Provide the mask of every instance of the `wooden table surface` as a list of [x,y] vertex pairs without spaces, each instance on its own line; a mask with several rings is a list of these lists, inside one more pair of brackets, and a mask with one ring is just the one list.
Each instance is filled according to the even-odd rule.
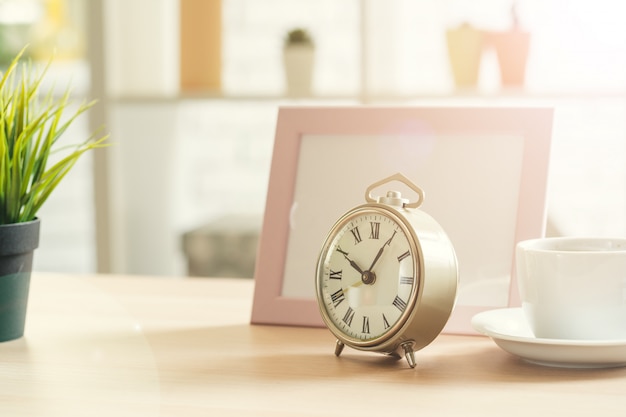
[[0,417],[29,416],[337,416],[378,416],[395,415],[418,416],[626,416],[626,368],[595,370],[558,369],[529,364],[499,349],[488,337],[442,335],[416,355],[418,367],[412,370],[404,362],[347,348],[339,359],[333,355],[334,339],[326,329],[249,325],[254,283],[248,280],[200,279],[174,279],[143,277],[62,275],[34,273],[25,338],[0,344]]

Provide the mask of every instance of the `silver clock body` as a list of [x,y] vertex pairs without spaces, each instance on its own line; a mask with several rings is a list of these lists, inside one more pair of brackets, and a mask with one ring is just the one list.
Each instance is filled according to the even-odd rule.
[[[415,366],[412,354],[432,342],[442,330],[447,322],[455,305],[459,277],[457,259],[452,243],[441,226],[428,214],[418,209],[408,208],[403,204],[368,203],[354,208],[343,215],[332,227],[321,249],[316,272],[316,286],[317,298],[323,320],[338,340],[338,345],[342,348],[344,344],[356,349],[378,352],[398,356],[405,353],[411,366]],[[376,307],[359,305],[359,297],[348,297],[350,293],[366,289],[383,302]],[[367,245],[362,243],[367,239],[372,240],[375,230],[384,230],[387,234],[378,236],[378,242]],[[384,323],[384,331],[373,331],[375,320]],[[393,289],[397,287],[397,295],[393,297]],[[355,281],[355,276],[360,276],[361,282]],[[344,297],[338,305],[339,297]],[[357,232],[361,240],[356,239]]]

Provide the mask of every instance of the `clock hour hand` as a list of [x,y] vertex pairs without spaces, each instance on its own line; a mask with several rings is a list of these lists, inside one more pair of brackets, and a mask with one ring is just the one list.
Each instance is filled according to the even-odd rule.
[[386,246],[390,245],[391,242],[397,232],[395,231],[394,231],[392,236],[387,240],[379,250],[370,267],[367,271],[372,271],[376,263],[379,259],[383,253]]
[[359,265],[354,262],[353,260],[348,257],[348,253],[343,251],[339,246],[337,249],[338,253],[339,252],[343,255],[345,259],[349,261],[349,263],[355,270],[359,272],[359,274],[363,275],[364,272],[363,271],[359,266]]

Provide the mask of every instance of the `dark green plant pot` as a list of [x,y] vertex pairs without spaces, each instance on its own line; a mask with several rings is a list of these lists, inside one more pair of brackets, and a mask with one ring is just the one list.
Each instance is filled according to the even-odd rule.
[[36,219],[29,222],[0,225],[0,342],[8,341],[22,337],[24,333],[28,297],[32,267],[33,254],[39,243],[39,236],[40,220]]

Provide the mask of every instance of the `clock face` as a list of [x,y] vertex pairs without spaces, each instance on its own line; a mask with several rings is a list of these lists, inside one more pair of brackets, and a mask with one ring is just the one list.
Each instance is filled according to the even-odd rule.
[[344,217],[333,229],[320,258],[317,275],[318,299],[325,313],[325,318],[344,336],[358,343],[372,342],[392,333],[407,315],[419,284],[418,254],[407,233],[407,229],[396,219],[382,210],[374,210],[365,208],[353,211]]

